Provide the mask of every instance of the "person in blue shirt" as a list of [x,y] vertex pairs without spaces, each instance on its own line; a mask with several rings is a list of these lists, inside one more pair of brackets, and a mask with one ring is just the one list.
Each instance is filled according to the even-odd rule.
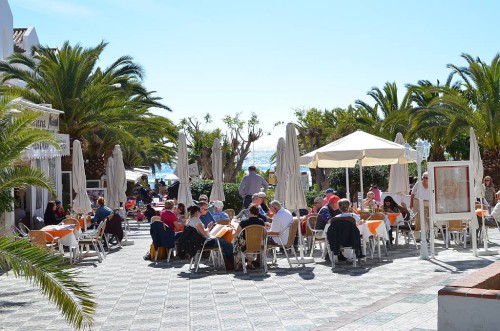
[[228,219],[229,219],[229,215],[223,211],[223,209],[224,205],[222,201],[213,201],[213,208],[214,212],[212,214],[214,221],[217,222],[221,220]]
[[103,197],[98,197],[97,202],[98,207],[92,220],[92,226],[96,226],[104,220],[110,215],[114,212],[113,211],[112,209],[105,205],[105,201]]
[[198,201],[198,207],[200,208],[201,214],[200,219],[204,226],[207,227],[211,222],[215,223],[215,221],[212,215],[209,211],[209,205],[208,203],[204,201],[200,201],[199,203]]
[[246,210],[252,201],[252,195],[261,191],[262,187],[264,192],[267,192],[269,186],[266,180],[261,176],[256,173],[256,167],[251,165],[248,169],[248,175],[244,176],[239,186],[239,192],[240,196],[244,199],[243,206]]

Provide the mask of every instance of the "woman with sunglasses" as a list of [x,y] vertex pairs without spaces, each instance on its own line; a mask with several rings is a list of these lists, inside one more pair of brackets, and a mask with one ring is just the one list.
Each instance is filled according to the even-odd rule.
[[495,186],[490,176],[485,176],[483,180],[483,185],[485,192],[485,199],[492,210],[496,203],[495,194]]

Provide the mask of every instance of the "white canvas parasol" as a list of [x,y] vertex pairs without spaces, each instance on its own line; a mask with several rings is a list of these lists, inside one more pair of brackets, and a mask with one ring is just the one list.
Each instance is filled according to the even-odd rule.
[[[474,197],[481,198],[481,209],[483,209],[482,203],[485,194],[484,189],[482,183],[484,172],[482,160],[480,151],[474,131],[472,127],[470,129],[470,152],[471,170],[473,175],[474,181]],[[472,228],[471,232],[472,236],[472,240],[473,252],[476,257],[477,254],[476,230],[479,225],[477,221],[477,217],[474,210],[472,217]],[[485,227],[484,220],[484,216],[482,216],[482,221],[483,231],[484,250],[481,255],[490,255],[488,252],[488,246],[487,231]]]
[[[392,164],[390,167],[390,175],[389,179],[388,192],[394,195],[399,196],[407,195],[410,190],[408,170],[408,166],[407,163],[402,164],[398,163],[399,164]],[[405,141],[401,133],[398,132],[394,142],[404,147]]]
[[214,201],[218,200],[221,201],[225,201],[225,197],[222,184],[223,175],[222,168],[222,155],[221,150],[220,143],[219,139],[215,138],[212,149],[212,164],[213,182],[212,189],[210,195],[210,201]]
[[[113,197],[113,201],[109,201],[111,209],[119,209],[120,207],[124,207],[127,199],[126,192],[127,186],[127,182],[124,163],[123,162],[123,157],[120,145],[116,145],[113,152],[114,170],[112,187],[114,192]],[[108,181],[108,186],[110,184]]]
[[285,140],[283,138],[279,138],[277,147],[276,158],[276,169],[275,173],[277,180],[277,184],[275,190],[275,194],[274,199],[281,202],[285,201],[286,188],[287,182],[287,171],[285,158],[286,144]]
[[86,214],[92,211],[91,203],[87,194],[86,179],[83,156],[81,146],[80,140],[74,140],[73,144],[72,167],[72,181],[73,189],[76,194],[72,207],[74,211],[80,214]]
[[187,208],[193,205],[192,195],[190,189],[189,174],[188,159],[186,138],[184,133],[180,132],[178,142],[178,157],[176,169],[176,174],[179,178],[179,180],[178,203],[183,203],[185,206]]

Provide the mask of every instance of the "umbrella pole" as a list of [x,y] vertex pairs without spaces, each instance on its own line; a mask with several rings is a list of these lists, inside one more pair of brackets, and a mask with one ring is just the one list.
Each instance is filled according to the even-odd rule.
[[[298,264],[302,264],[304,268],[306,263],[314,263],[314,258],[310,257],[305,257],[304,254],[304,245],[303,238],[301,233],[300,214],[298,208],[297,210],[296,208],[295,213],[298,219],[298,225],[299,245],[299,255]],[[297,261],[292,259],[291,263],[297,263]]]
[[360,171],[359,169],[360,175],[360,184],[361,200],[360,205],[361,205],[360,209],[363,213],[364,210],[363,201],[364,194],[363,189],[363,172],[362,161],[363,160],[359,159],[359,163]]
[[350,193],[349,182],[349,178],[348,167],[345,168],[346,176],[346,197],[350,202]]

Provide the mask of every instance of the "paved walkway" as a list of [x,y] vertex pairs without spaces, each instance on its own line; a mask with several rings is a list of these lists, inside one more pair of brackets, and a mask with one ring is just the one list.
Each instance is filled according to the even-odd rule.
[[[96,313],[94,330],[309,330],[317,329],[326,330],[437,330],[437,290],[465,274],[485,266],[500,258],[496,257],[473,258],[470,250],[454,246],[446,251],[440,244],[436,258],[430,261],[419,260],[416,248],[401,246],[388,252],[390,257],[381,262],[377,259],[370,260],[354,269],[351,264],[342,263],[332,272],[328,263],[320,262],[304,268],[289,269],[285,260],[280,260],[278,268],[270,268],[267,275],[260,270],[246,274],[217,272],[205,266],[197,274],[189,273],[188,264],[180,261],[153,263],[142,259],[150,244],[149,226],[143,224],[139,228],[133,223],[131,238],[136,244],[119,249],[114,249],[101,264],[91,257],[81,263],[82,277],[92,283],[98,305]],[[0,330],[71,330],[55,308],[26,282],[3,274],[0,278]],[[498,230],[490,230],[492,240],[498,250],[500,242]]]

